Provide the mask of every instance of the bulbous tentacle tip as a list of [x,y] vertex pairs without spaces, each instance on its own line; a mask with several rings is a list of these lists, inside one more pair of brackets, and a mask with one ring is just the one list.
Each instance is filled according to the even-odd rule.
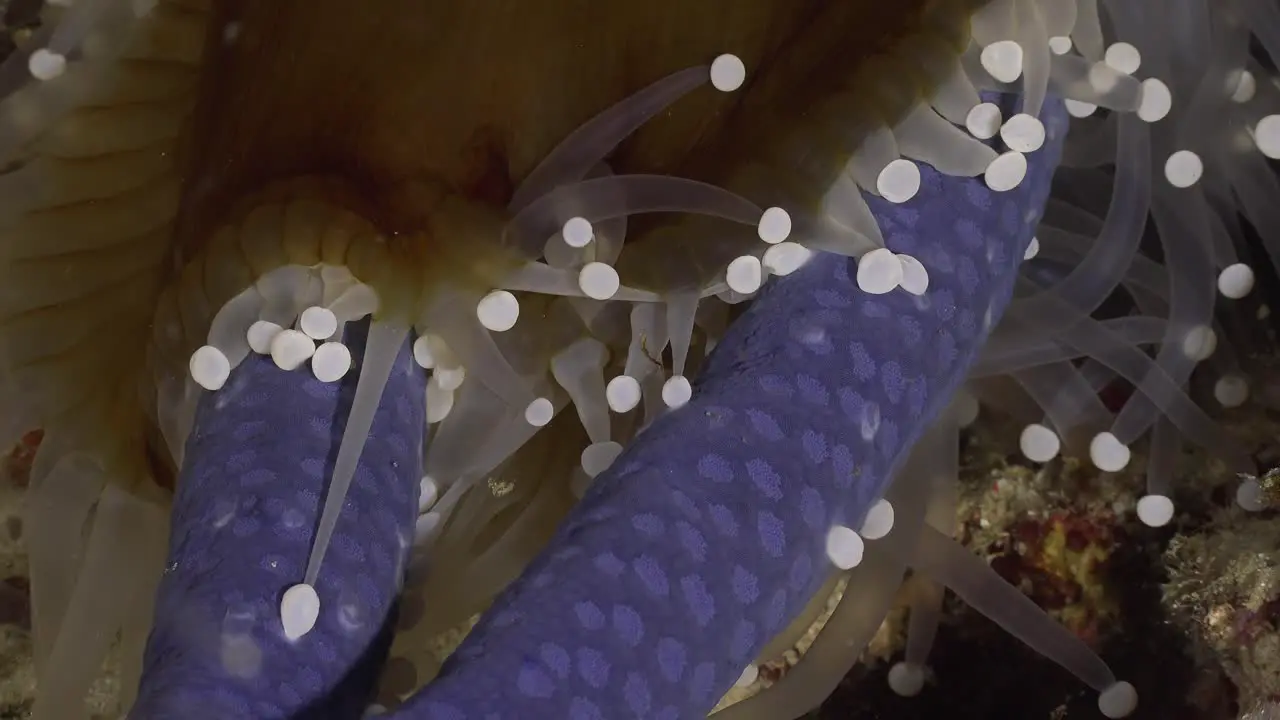
[[1138,703],[1138,694],[1133,685],[1125,681],[1118,681],[1108,687],[1099,695],[1098,704],[1099,711],[1106,717],[1114,719],[1128,717],[1136,710]]

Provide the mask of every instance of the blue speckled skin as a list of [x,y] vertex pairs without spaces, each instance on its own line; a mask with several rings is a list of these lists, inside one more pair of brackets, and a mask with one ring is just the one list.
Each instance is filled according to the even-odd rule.
[[1061,104],[1051,104],[1042,115],[1056,139],[1031,157],[1029,176],[1012,192],[993,194],[980,179],[958,180],[922,167],[923,189],[905,206],[870,199],[891,250],[915,255],[930,271],[930,290],[920,299],[900,290],[881,296],[866,295],[855,285],[856,262],[822,254],[791,276],[773,281],[717,346],[687,405],[660,418],[595,483],[547,549],[503,595],[446,665],[439,678],[394,713],[394,717],[433,720],[530,718],[671,720],[703,718],[770,638],[800,612],[827,577],[825,538],[833,523],[856,527],[909,449],[948,402],[986,338],[985,315],[994,325],[1011,296],[1015,275],[1049,192],[1068,121]]
[[[314,630],[294,643],[285,639],[278,612],[282,592],[302,579],[314,530],[355,387],[356,367],[338,384],[322,384],[309,371],[281,372],[269,357],[250,355],[233,373],[226,387],[202,397],[172,511],[173,530],[167,571],[161,583],[139,696],[130,717],[136,720],[208,720],[360,717],[390,644],[396,598],[417,513],[423,437],[425,373],[412,362],[407,344],[392,373],[316,585],[323,606]],[[358,358],[366,327],[348,327],[346,340]]]
[[[910,447],[949,400],[1011,296],[1016,271],[1048,194],[1068,119],[1060,103],[1050,103],[1042,115],[1053,137],[1031,157],[1028,178],[1010,193],[994,194],[979,179],[946,178],[924,166],[921,193],[903,206],[868,198],[892,249],[916,256],[929,270],[930,288],[922,299],[900,290],[874,297],[857,290],[854,260],[823,254],[789,277],[774,280],[720,342],[688,405],[659,419],[599,478],[548,547],[501,597],[434,681],[390,715],[413,720],[702,719],[769,638],[801,610],[828,574],[824,539],[833,523],[856,527]],[[360,665],[356,656],[384,647],[373,623],[348,636],[327,613],[314,633],[294,647],[282,641],[274,611],[279,592],[299,577],[311,531],[278,535],[280,507],[316,510],[321,482],[304,468],[336,447],[339,430],[324,436],[337,402],[305,393],[310,381],[256,361],[236,374],[235,387],[258,403],[206,399],[191,443],[174,521],[176,569],[165,579],[136,717],[353,718],[372,663]],[[356,587],[372,608],[369,618],[386,618],[397,583],[384,558],[394,556],[394,537],[410,529],[417,467],[415,438],[421,427],[421,381],[396,375],[361,461],[366,470],[339,527],[349,546],[331,551],[321,576],[321,596]],[[219,669],[217,641],[222,616],[230,603],[251,605],[264,665],[257,680],[238,680]],[[228,497],[251,509],[262,530],[249,539],[211,526],[217,505]],[[272,484],[248,486],[243,479],[258,467],[278,472]],[[412,410],[394,419],[389,406],[400,396],[415,398]],[[260,455],[232,472],[227,460],[253,447]],[[347,694],[330,690],[348,670],[360,677]],[[266,556],[280,557],[289,571],[278,574],[261,565]],[[402,489],[374,493],[374,475]],[[240,429],[254,421],[266,421],[259,436]],[[385,512],[385,523],[369,522],[371,512]]]

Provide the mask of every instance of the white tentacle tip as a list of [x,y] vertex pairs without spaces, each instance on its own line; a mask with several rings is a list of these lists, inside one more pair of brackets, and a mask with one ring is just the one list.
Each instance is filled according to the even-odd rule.
[[440,367],[437,363],[437,367],[432,371],[432,377],[440,389],[447,392],[453,392],[460,388],[465,380],[466,376],[466,368],[460,365],[452,367]]
[[742,255],[730,262],[726,270],[726,282],[730,289],[743,295],[750,295],[759,290],[763,282],[764,274],[763,268],[759,259],[752,255]]
[[766,209],[762,214],[757,226],[758,237],[763,241],[771,245],[776,245],[786,240],[791,234],[793,227],[792,218],[784,208],[774,206]]
[[1104,54],[1104,60],[1105,64],[1122,73],[1132,75],[1140,68],[1142,59],[1139,50],[1131,44],[1126,42],[1116,42],[1107,47]]
[[251,349],[256,353],[263,355],[271,354],[271,343],[279,333],[283,331],[282,327],[274,322],[263,320],[256,320],[249,328],[246,334],[246,340]]
[[620,279],[616,270],[610,265],[600,262],[590,262],[584,266],[579,273],[578,279],[580,289],[587,297],[597,300],[603,301],[611,299],[620,290]]
[[895,518],[894,508],[890,502],[882,498],[876,502],[868,512],[857,534],[868,540],[878,540],[888,535],[892,529]]
[[1105,717],[1115,719],[1127,717],[1136,709],[1138,701],[1138,695],[1133,685],[1124,681],[1118,681],[1107,688],[1099,695],[1098,708]]
[[434,375],[428,381],[425,392],[425,412],[427,424],[436,424],[446,419],[453,409],[455,400],[454,391],[441,387],[437,379]]
[[1260,152],[1270,159],[1280,159],[1280,114],[1270,114],[1258,121],[1253,129],[1253,139]]
[[992,139],[999,131],[1002,125],[1002,116],[1000,108],[996,104],[984,102],[974,106],[966,115],[965,126],[971,135],[980,140]]
[[903,661],[892,666],[887,677],[888,685],[893,692],[901,697],[913,697],[919,694],[923,689],[925,681],[925,671],[923,667],[917,664]]
[[1064,100],[1064,104],[1069,115],[1076,118],[1087,118],[1094,114],[1098,109],[1098,105],[1085,101],[1081,101],[1068,98]]
[[339,381],[348,373],[352,366],[352,357],[349,349],[343,344],[339,342],[325,342],[317,348],[311,359],[312,370],[316,378],[323,382],[330,383]]
[[1107,472],[1118,472],[1127,466],[1131,457],[1131,452],[1129,448],[1118,440],[1116,436],[1110,432],[1103,432],[1098,434],[1091,440],[1089,450],[1091,460],[1096,467]]
[[899,204],[907,202],[916,196],[921,186],[921,178],[919,167],[909,160],[899,158],[890,162],[882,169],[877,178],[876,185],[877,192],[886,200],[892,203]]
[[1021,76],[1023,69],[1024,51],[1019,44],[1011,40],[1002,40],[988,45],[981,51],[980,58],[981,65],[996,80],[1003,83],[1013,83]]
[[478,302],[476,310],[477,319],[483,327],[493,332],[506,332],[514,327],[519,317],[520,307],[518,300],[511,292],[504,290],[496,290],[489,293]]
[[903,254],[897,254],[898,259],[902,266],[903,275],[900,285],[905,291],[920,297],[926,293],[929,285],[929,275],[927,270],[921,262],[911,255]]
[[745,83],[746,71],[745,65],[741,58],[732,54],[722,54],[713,61],[710,67],[710,80],[714,88],[722,92],[731,92],[737,90]]
[[524,415],[526,422],[530,425],[536,427],[542,427],[548,424],[554,418],[555,410],[553,403],[548,398],[537,398],[526,407]]
[[435,368],[437,351],[435,346],[439,346],[439,342],[434,340],[429,334],[422,334],[414,340],[412,347],[412,352],[415,362],[421,367],[429,370]]
[[692,396],[692,388],[688,379],[681,375],[676,375],[667,380],[664,384],[661,393],[662,400],[667,407],[673,409],[681,407],[689,402]]
[[46,81],[52,80],[60,76],[65,72],[67,61],[65,56],[42,47],[32,53],[28,61],[28,68],[32,76],[37,80]]
[[1233,408],[1241,406],[1248,401],[1250,391],[1248,382],[1242,375],[1230,374],[1219,378],[1215,383],[1213,391],[1215,398],[1219,404],[1225,408]]
[[1184,189],[1194,185],[1203,177],[1204,167],[1203,161],[1198,154],[1190,150],[1178,150],[1170,155],[1167,159],[1164,168],[1164,174],[1167,182],[1175,188]]
[[320,602],[318,595],[312,585],[300,583],[289,588],[283,595],[280,606],[280,614],[285,636],[291,641],[301,638],[313,629],[319,616]]
[[1032,423],[1022,430],[1019,441],[1021,453],[1029,460],[1038,463],[1046,463],[1058,456],[1061,448],[1061,441],[1058,435],[1051,429],[1040,423]]
[[769,248],[762,257],[762,266],[773,275],[785,276],[794,272],[804,265],[812,256],[812,252],[800,244],[793,242],[782,242]]
[[1025,155],[1014,150],[1010,150],[1000,155],[992,161],[985,171],[984,180],[988,188],[996,192],[1007,192],[1017,187],[1027,175],[1028,165]]
[[439,498],[439,487],[434,478],[430,475],[423,475],[420,480],[419,489],[419,503],[418,510],[419,514],[425,513],[431,509]]
[[329,339],[336,333],[338,322],[336,315],[327,308],[314,306],[306,308],[301,314],[298,323],[298,329],[314,340],[321,341]]
[[1247,512],[1258,512],[1267,507],[1261,483],[1255,478],[1247,478],[1236,489],[1235,499],[1238,506]]
[[1168,496],[1149,494],[1139,499],[1136,508],[1137,514],[1141,522],[1150,527],[1162,527],[1168,524],[1173,518],[1175,509],[1174,503]]
[[869,294],[878,295],[885,294],[899,287],[904,277],[904,265],[893,252],[886,248],[878,248],[864,254],[857,262],[856,282],[860,290]]
[[1245,297],[1253,290],[1256,280],[1255,274],[1251,267],[1244,263],[1235,263],[1223,269],[1218,277],[1217,284],[1219,292],[1225,297],[1232,299],[1240,299]]
[[1137,113],[1138,117],[1144,121],[1150,123],[1158,122],[1168,115],[1172,108],[1172,96],[1167,84],[1157,78],[1148,78],[1141,83],[1141,96]]
[[580,463],[583,470],[589,477],[594,478],[609,468],[621,453],[623,449],[621,444],[611,441],[604,441],[591,444],[582,451],[580,458]]
[[213,346],[205,345],[196,350],[192,355],[189,361],[189,367],[190,373],[195,382],[207,390],[214,391],[219,390],[225,383],[229,377],[231,367],[228,359],[225,354]]
[[1240,69],[1229,74],[1227,80],[1227,89],[1231,94],[1232,101],[1238,104],[1248,103],[1255,97],[1257,89],[1257,80],[1253,73],[1246,69]]
[[573,248],[584,248],[594,239],[594,228],[589,221],[581,217],[574,217],[566,221],[562,228],[562,237],[566,245]]
[[308,360],[314,355],[316,347],[314,341],[302,332],[290,329],[286,329],[276,334],[270,345],[270,353],[275,364],[281,369],[287,371],[295,370]]
[[629,412],[641,402],[642,394],[639,382],[633,377],[626,375],[620,375],[610,380],[606,387],[606,398],[611,410],[616,413],[624,413]]
[[1209,325],[1200,325],[1189,330],[1183,338],[1182,349],[1187,358],[1199,362],[1203,362],[1212,356],[1216,350],[1218,342],[1216,333]]
[[1001,138],[1009,149],[1022,153],[1029,153],[1040,149],[1044,144],[1046,137],[1046,129],[1040,120],[1026,113],[1020,113],[1015,115],[1002,125],[999,131]]
[[826,554],[833,565],[842,570],[849,570],[859,565],[863,557],[865,546],[862,537],[852,529],[841,525],[836,525],[829,531],[826,541]]

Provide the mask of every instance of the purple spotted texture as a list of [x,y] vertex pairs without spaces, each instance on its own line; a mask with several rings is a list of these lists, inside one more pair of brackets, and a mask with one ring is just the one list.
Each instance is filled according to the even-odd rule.
[[920,195],[902,206],[869,197],[891,249],[916,256],[928,270],[931,286],[921,298],[899,290],[877,297],[860,292],[855,261],[822,254],[791,276],[773,281],[717,346],[689,404],[658,419],[595,483],[548,548],[501,597],[444,668],[439,678],[394,713],[396,717],[437,720],[529,718],[673,720],[703,718],[765,644],[805,606],[831,571],[824,538],[835,523],[856,528],[908,450],[949,400],[1011,296],[1015,275],[1047,197],[1066,126],[1066,115],[1057,103],[1043,113],[1053,139],[1031,157],[1028,179],[1009,193],[992,193],[980,179],[958,180],[924,168]]
[[[687,405],[658,419],[595,483],[549,546],[499,599],[433,682],[390,714],[415,720],[665,720],[702,718],[767,642],[806,604],[831,570],[823,546],[831,525],[857,526],[913,443],[947,403],[1011,296],[1015,273],[1043,208],[1067,123],[1061,104],[1051,104],[1043,115],[1051,133],[1047,148],[1031,155],[1029,177],[1010,193],[992,193],[978,180],[948,179],[923,166],[921,193],[903,206],[868,198],[892,249],[916,256],[929,271],[930,287],[922,298],[900,290],[874,297],[858,290],[854,260],[822,254],[791,276],[773,281],[719,344]],[[423,415],[423,379],[404,348],[397,361],[317,586],[324,605],[315,630],[294,644],[284,640],[277,610],[281,593],[301,577],[356,373],[338,389],[254,356],[237,369],[227,387],[202,399],[175,503],[170,564],[161,588],[135,719],[358,718],[383,657],[417,502]]]
[[[284,637],[278,609],[283,591],[302,580],[314,531],[354,390],[357,367],[336,385],[319,382],[307,371],[283,372],[267,357],[251,355],[235,370],[225,388],[202,397],[174,502],[169,561],[161,584],[139,697],[130,715],[135,720],[253,720],[360,717],[389,646],[394,610],[417,510],[422,451],[425,377],[405,347],[394,367],[316,584],[323,607],[314,630],[293,643]],[[349,328],[346,339],[357,358],[366,328]]]

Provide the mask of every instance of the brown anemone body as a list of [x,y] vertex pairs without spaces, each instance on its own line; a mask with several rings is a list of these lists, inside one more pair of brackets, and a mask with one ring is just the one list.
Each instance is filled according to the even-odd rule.
[[[414,322],[444,284],[472,296],[493,289],[507,271],[525,260],[501,240],[512,191],[556,145],[597,114],[672,73],[707,64],[722,52],[740,55],[748,71],[747,85],[730,94],[700,87],[644,125],[606,158],[614,173],[660,173],[714,183],[765,206],[783,195],[789,208],[811,214],[868,131],[892,124],[954,69],[972,11],[988,0],[906,0],[898,3],[804,0],[600,3],[583,0],[383,0],[358,5],[332,0],[162,0],[138,25],[119,59],[98,59],[91,92],[22,149],[46,195],[1,237],[13,283],[0,302],[8,392],[25,417],[53,431],[49,447],[84,448],[133,478],[143,475],[136,415],[161,416],[180,394],[188,356],[204,342],[216,310],[266,272],[284,264],[344,264],[383,297],[383,312]],[[709,280],[754,237],[754,229],[704,217],[655,215],[632,217],[617,268],[626,284],[665,293]],[[103,357],[89,347],[105,317],[125,349]],[[141,407],[131,395],[141,380]]]
[[[602,3],[585,0],[451,2],[430,0],[390,0],[353,7],[346,2],[227,0],[215,3],[194,126],[179,242],[187,254],[206,241],[228,214],[251,206],[258,192],[303,178],[324,178],[326,200],[366,218],[392,245],[396,259],[418,268],[406,276],[425,293],[439,280],[465,278],[480,286],[494,283],[493,256],[503,253],[495,236],[514,188],[565,136],[604,109],[672,72],[707,63],[724,51],[741,56],[749,71],[748,85],[736,94],[697,90],[641,129],[609,158],[614,172],[672,174],[731,186],[747,167],[757,167],[813,203],[856,147],[861,129],[895,119],[938,78],[921,77],[911,63],[912,43],[922,36],[936,48],[961,37],[975,0],[913,0],[898,3],[804,0]],[[816,177],[807,159],[795,156],[793,137],[812,138],[803,152],[823,158]],[[460,203],[490,222],[442,219]],[[654,235],[655,222],[641,222],[631,243]],[[639,273],[661,288],[664,271],[641,267]]]

